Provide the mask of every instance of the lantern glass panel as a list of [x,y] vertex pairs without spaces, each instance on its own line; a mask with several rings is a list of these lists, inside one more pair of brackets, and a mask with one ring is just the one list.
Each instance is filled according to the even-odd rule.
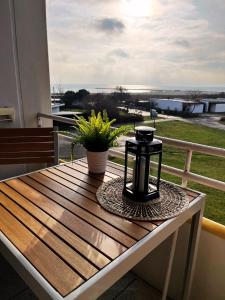
[[149,192],[150,192],[157,189],[156,185],[151,183],[153,177],[156,181],[158,177],[158,170],[160,158],[160,156],[157,152],[157,154],[150,155],[149,173]]
[[[127,183],[127,187],[131,190],[133,190],[134,186],[135,170],[136,161],[136,157],[134,156],[134,158],[129,161],[129,166],[131,170],[129,173],[128,175],[127,173],[127,182],[128,182],[128,178],[132,177],[132,182],[131,182]],[[128,153],[128,154],[133,156],[134,154],[129,152]]]

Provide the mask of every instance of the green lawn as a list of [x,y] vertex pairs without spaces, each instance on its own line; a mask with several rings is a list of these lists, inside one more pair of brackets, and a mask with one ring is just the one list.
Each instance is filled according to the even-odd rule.
[[180,121],[170,121],[172,122],[158,123],[156,125],[156,130],[157,128],[156,134],[164,136],[183,140],[192,142],[199,143],[212,146],[225,148],[225,131],[223,130],[211,128],[205,126],[187,123]]
[[[154,127],[154,121],[147,117],[148,118],[144,117],[144,122],[127,122],[124,124],[134,126],[135,124],[136,128],[138,126],[144,126],[142,125],[147,126]],[[156,120],[160,120],[163,118],[156,118]],[[157,127],[157,122],[156,125]],[[119,123],[118,125],[120,125]]]
[[[167,137],[213,146],[225,148],[225,131],[217,129],[209,128],[205,126],[191,124],[179,121],[173,121],[169,122],[156,123],[157,129],[156,135]],[[189,182],[187,187],[201,191],[207,194],[205,213],[206,217],[225,225],[225,192],[217,190],[195,183]],[[216,157],[193,152],[191,171],[198,174],[220,180],[225,181],[225,158]],[[163,163],[172,166],[183,169],[185,158],[185,151],[176,149],[174,147],[164,146],[163,149]],[[181,182],[180,178],[166,174],[162,174],[162,178],[180,184]]]

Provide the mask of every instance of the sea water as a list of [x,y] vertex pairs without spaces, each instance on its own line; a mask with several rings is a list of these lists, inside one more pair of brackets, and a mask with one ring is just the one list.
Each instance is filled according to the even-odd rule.
[[126,89],[127,92],[132,93],[147,93],[152,92],[167,93],[168,91],[175,92],[179,92],[198,91],[211,93],[216,92],[216,93],[225,92],[225,86],[162,86],[140,85],[118,84],[92,84],[94,83],[88,84],[63,84],[57,83],[55,84],[51,84],[51,91],[56,93],[60,92],[64,92],[68,90],[72,90],[76,92],[81,89],[85,89],[92,93],[111,93],[115,91],[117,86],[121,86]]

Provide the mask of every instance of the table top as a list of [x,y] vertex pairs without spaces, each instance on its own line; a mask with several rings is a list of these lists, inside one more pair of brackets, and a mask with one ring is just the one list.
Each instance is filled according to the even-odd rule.
[[[106,175],[89,175],[85,158],[74,162],[45,169],[15,178],[6,180],[0,183],[0,230],[15,247],[44,278],[61,296],[65,297],[88,280],[129,249],[165,222],[130,221],[105,211],[98,203],[95,195],[98,187],[104,182],[123,175],[123,166],[108,161]],[[198,197],[199,193],[184,189],[190,202]]]

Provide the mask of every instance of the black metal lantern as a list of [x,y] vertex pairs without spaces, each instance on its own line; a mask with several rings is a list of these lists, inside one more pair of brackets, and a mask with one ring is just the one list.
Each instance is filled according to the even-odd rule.
[[[125,150],[125,164],[124,185],[123,194],[134,201],[138,201],[142,202],[150,200],[159,197],[159,189],[161,168],[162,154],[162,141],[154,139],[154,134],[155,128],[143,126],[138,126],[140,127],[136,127],[136,138],[131,140],[126,141]],[[128,175],[128,155],[130,154],[134,156],[133,175],[132,182]],[[157,168],[156,177],[152,177],[152,156],[158,156],[158,163]]]

